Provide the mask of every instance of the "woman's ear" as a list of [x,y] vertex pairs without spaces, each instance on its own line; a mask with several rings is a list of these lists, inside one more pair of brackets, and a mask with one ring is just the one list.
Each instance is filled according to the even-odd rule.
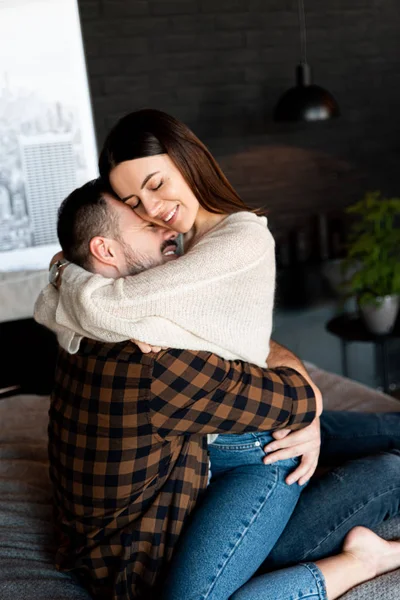
[[115,240],[108,238],[98,236],[94,236],[90,241],[89,248],[93,258],[102,263],[111,266],[116,266],[117,259],[116,244]]

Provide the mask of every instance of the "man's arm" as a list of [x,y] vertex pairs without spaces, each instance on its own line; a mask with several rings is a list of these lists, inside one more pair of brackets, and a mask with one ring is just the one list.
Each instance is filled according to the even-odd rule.
[[267,455],[262,462],[269,464],[290,458],[301,456],[301,461],[299,465],[286,479],[286,483],[291,484],[297,482],[303,486],[311,477],[314,473],[318,463],[321,441],[319,417],[323,409],[322,402],[322,396],[319,389],[312,381],[304,365],[292,352],[275,342],[271,341],[268,362],[271,365],[284,363],[290,365],[303,375],[310,384],[315,394],[317,402],[317,416],[312,423],[300,431],[292,432],[292,428],[282,429],[273,433],[275,440],[263,448]]
[[185,434],[232,433],[239,433],[263,430],[273,430],[283,427],[297,429],[307,426],[316,416],[316,399],[312,388],[303,376],[291,368],[262,368],[239,361],[226,361],[214,354],[182,350],[169,350],[160,353],[153,358],[153,374],[151,386],[150,411],[150,419],[161,438]]
[[268,364],[270,368],[276,368],[285,366],[293,369],[303,376],[312,388],[316,397],[317,407],[317,416],[321,415],[323,408],[322,396],[319,389],[312,380],[301,360],[292,352],[283,346],[272,340],[270,342],[270,352],[268,356]]

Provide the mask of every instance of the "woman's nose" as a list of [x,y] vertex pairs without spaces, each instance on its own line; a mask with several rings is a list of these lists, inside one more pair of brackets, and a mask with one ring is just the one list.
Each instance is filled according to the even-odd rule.
[[157,218],[161,211],[161,202],[158,200],[145,199],[147,200],[142,200],[142,203],[145,210],[149,217],[153,218]]

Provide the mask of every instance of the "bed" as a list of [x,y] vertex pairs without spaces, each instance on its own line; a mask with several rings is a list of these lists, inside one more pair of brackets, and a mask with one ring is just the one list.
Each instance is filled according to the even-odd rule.
[[[88,600],[90,596],[67,575],[58,573],[53,565],[54,547],[51,520],[52,515],[51,492],[48,476],[47,451],[47,417],[51,376],[55,353],[55,340],[34,327],[35,336],[40,331],[41,347],[34,344],[36,356],[46,357],[41,363],[36,360],[35,385],[27,377],[25,369],[2,371],[3,387],[5,381],[12,384],[0,400],[0,600]],[[312,376],[323,392],[326,408],[339,410],[390,411],[400,411],[400,403],[394,399],[354,382],[309,365]],[[398,600],[400,596],[400,570],[361,585],[343,596],[346,600]],[[381,525],[378,532],[388,539],[400,538],[400,516]],[[15,351],[25,349],[22,332],[14,343]],[[15,362],[15,356],[5,353],[3,359]],[[40,394],[35,393],[35,386],[39,386]],[[5,332],[0,325],[0,334]],[[20,384],[16,379],[19,373]]]

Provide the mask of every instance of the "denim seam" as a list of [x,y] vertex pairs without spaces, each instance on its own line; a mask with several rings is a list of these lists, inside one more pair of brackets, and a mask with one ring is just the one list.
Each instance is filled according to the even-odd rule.
[[249,443],[240,445],[225,445],[223,446],[219,444],[214,446],[220,450],[247,450],[256,448],[260,448],[260,444],[256,444],[256,442],[251,442],[253,443]]
[[272,485],[268,485],[268,493],[260,503],[258,508],[248,524],[241,533],[240,538],[236,542],[223,563],[214,577],[209,587],[201,597],[202,600],[207,600],[213,590],[218,579],[223,572],[235,552],[244,538],[247,533],[258,517],[262,509],[274,490],[278,482],[278,469],[275,469],[275,479]]
[[312,553],[314,552],[335,533],[341,527],[348,521],[352,518],[364,508],[377,499],[382,497],[389,493],[391,493],[396,490],[400,490],[400,488],[396,486],[393,486],[382,493],[376,494],[372,496],[365,502],[360,505],[353,513],[343,520],[322,540],[312,549],[308,551],[305,555],[303,559],[304,560]]
[[[322,573],[318,567],[313,563],[299,563],[303,566],[309,570],[315,580],[320,600],[328,600],[325,579]],[[305,598],[308,596],[303,594],[300,598]],[[311,597],[315,597],[314,593]]]

